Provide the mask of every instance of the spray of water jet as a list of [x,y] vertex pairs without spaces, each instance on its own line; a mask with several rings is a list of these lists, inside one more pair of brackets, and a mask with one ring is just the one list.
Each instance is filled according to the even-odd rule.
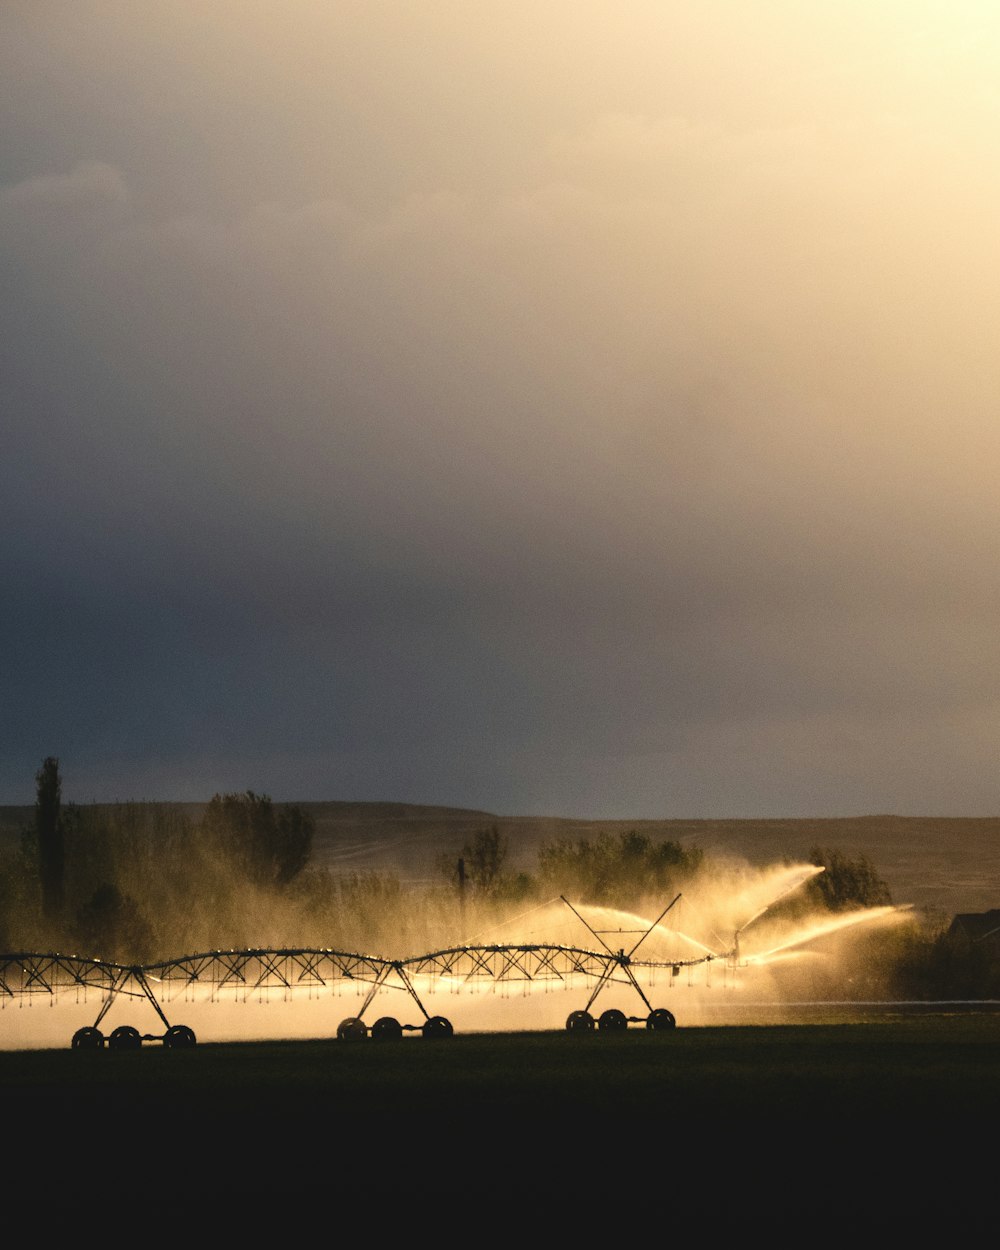
[[781,955],[794,951],[833,935],[838,935],[862,925],[867,926],[901,923],[907,919],[911,909],[903,906],[884,906],[861,909],[827,918],[816,919],[791,932],[788,937],[777,945],[745,956],[747,964],[764,964],[773,961]]
[[[453,1018],[457,1027],[474,1030],[559,1027],[580,1006],[590,1007],[596,997],[638,1020],[669,1001],[684,1024],[699,1023],[708,1004],[801,996],[801,986],[788,987],[781,979],[809,954],[833,972],[847,935],[899,922],[909,910],[901,907],[861,908],[834,914],[795,895],[823,869],[812,864],[781,865],[760,869],[732,861],[701,874],[674,897],[642,900],[631,910],[577,901],[561,896],[505,916],[502,907],[460,908],[442,891],[435,900],[405,896],[421,923],[394,924],[391,911],[367,932],[382,936],[385,951],[406,935],[412,955],[390,957],[340,954],[329,946],[293,948],[286,940],[276,949],[208,953],[138,970],[152,994],[174,1003],[180,990],[193,1009],[212,1011],[210,1003],[229,1002],[235,1036],[252,1034],[251,1028],[238,1028],[239,1012],[277,1002],[268,1026],[290,1036],[317,1035],[325,1028],[306,1025],[330,997],[353,999],[357,1015],[401,1014],[407,1028],[419,1027],[402,1013],[407,1005]],[[474,938],[453,939],[475,911],[479,921]],[[219,984],[206,994],[204,976],[210,964]],[[375,890],[361,893],[370,903],[383,897]],[[123,978],[120,1001],[130,993]],[[359,942],[354,951],[372,950]]]

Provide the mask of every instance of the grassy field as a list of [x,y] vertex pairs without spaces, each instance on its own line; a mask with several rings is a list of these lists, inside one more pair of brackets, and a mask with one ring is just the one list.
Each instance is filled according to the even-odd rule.
[[860,1024],[681,1028],[665,1033],[633,1028],[621,1034],[546,1032],[479,1034],[432,1041],[415,1035],[395,1042],[317,1040],[203,1044],[181,1052],[148,1042],[137,1052],[50,1050],[0,1053],[0,1095],[8,1112],[132,1114],[169,1105],[172,1114],[202,1112],[280,1117],[328,1111],[357,1120],[403,1121],[429,1116],[467,1119],[586,1117],[675,1122],[678,1117],[848,1120],[921,1115],[939,1120],[1000,1112],[1000,1015],[942,1015]]
[[181,1052],[150,1044],[135,1052],[52,1050],[0,1053],[0,1096],[8,1161],[63,1156],[89,1164],[120,1194],[141,1194],[154,1205],[185,1188],[209,1189],[244,1220],[256,1202],[297,1193],[306,1200],[373,1203],[376,1226],[429,1203],[500,1202],[499,1223],[532,1194],[562,1209],[569,1229],[589,1207],[597,1228],[612,1209],[628,1221],[639,1207],[693,1204],[718,1227],[734,1222],[778,1229],[805,1216],[897,1227],[989,1201],[993,1153],[985,1146],[1000,1111],[1000,1015],[941,1015],[850,1024],[678,1028],[669,1032],[479,1034],[435,1040],[414,1036],[395,1042],[312,1041],[205,1044]]

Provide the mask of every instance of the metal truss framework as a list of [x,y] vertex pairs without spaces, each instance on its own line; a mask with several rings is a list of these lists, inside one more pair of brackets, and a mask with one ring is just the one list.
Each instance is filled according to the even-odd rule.
[[[194,1045],[194,1033],[184,1025],[171,1025],[163,1007],[196,991],[214,1002],[233,993],[236,999],[334,991],[349,983],[362,990],[363,1001],[358,1013],[339,1024],[337,1037],[345,1040],[360,1037],[394,1038],[410,1028],[430,1037],[451,1035],[452,1027],[444,1017],[431,1015],[421,1001],[415,983],[447,982],[454,988],[544,983],[591,984],[587,1006],[570,1014],[567,1029],[623,1029],[630,1023],[645,1023],[648,1028],[672,1028],[676,1022],[670,1012],[652,1007],[637,978],[636,970],[676,977],[684,969],[713,960],[714,954],[665,962],[635,960],[635,951],[668,911],[672,903],[629,950],[611,950],[600,933],[579,916],[604,949],[542,944],[457,946],[399,960],[327,949],[296,948],[212,951],[145,965],[126,965],[68,955],[25,953],[0,955],[0,1005],[27,996],[98,992],[103,1002],[93,1026],[74,1034],[73,1046],[88,1048],[105,1044],[99,1025],[118,996],[148,1000],[165,1027],[164,1035],[142,1035],[127,1025],[115,1030],[107,1041],[115,1048],[135,1048],[144,1040],[160,1040],[170,1047]],[[362,1019],[378,993],[384,989],[405,990],[423,1015],[422,1025],[401,1025],[394,1017],[381,1017],[369,1028]],[[621,1011],[607,1011],[596,1021],[589,1011],[601,991],[611,984],[630,985],[643,1002],[647,1015],[627,1018]]]

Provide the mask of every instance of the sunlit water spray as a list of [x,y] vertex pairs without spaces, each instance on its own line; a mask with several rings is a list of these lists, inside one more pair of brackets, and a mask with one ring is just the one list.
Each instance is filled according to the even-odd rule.
[[[901,923],[909,915],[908,907],[865,908],[837,915],[783,911],[777,907],[823,870],[813,865],[786,865],[760,870],[733,863],[678,897],[636,912],[578,904],[560,897],[455,942],[455,948],[569,948],[615,955],[594,999],[595,977],[582,972],[520,976],[514,960],[507,975],[438,972],[406,976],[391,972],[372,997],[370,982],[333,978],[325,985],[211,988],[194,983],[181,988],[150,982],[168,1017],[192,1028],[200,1039],[220,1041],[334,1036],[341,1020],[361,1014],[369,1027],[377,1018],[390,1015],[415,1034],[428,1016],[445,1017],[458,1033],[564,1028],[569,1015],[587,1004],[595,1015],[614,1007],[638,1023],[652,1009],[667,1009],[681,1026],[746,1021],[755,1004],[773,1008],[799,991],[799,982],[786,983],[786,972],[806,959],[827,960],[835,957],[824,945],[871,928]],[[64,1047],[77,1028],[92,1024],[102,1002],[99,992],[78,990],[6,1001],[0,1016],[0,1048]],[[107,1029],[126,1021],[151,1038],[164,1029],[149,1001],[123,994],[108,1010]]]

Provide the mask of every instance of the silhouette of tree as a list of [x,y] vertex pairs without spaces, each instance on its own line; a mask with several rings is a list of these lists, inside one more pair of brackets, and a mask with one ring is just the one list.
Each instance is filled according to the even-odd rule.
[[436,866],[441,875],[457,886],[459,898],[464,899],[467,893],[478,900],[498,903],[523,901],[534,893],[537,884],[530,875],[524,872],[512,873],[505,871],[509,850],[509,839],[501,833],[497,824],[476,831],[464,844],[457,859],[452,854],[442,853],[435,857]]
[[677,842],[666,840],[656,842],[646,834],[636,830],[628,830],[615,835],[603,833],[593,840],[560,838],[540,848],[538,857],[540,877],[544,887],[572,894],[582,902],[629,908],[645,896],[664,896],[692,877],[703,865],[703,852],[698,848],[687,849]]
[[854,908],[890,905],[892,901],[890,889],[864,854],[853,860],[840,851],[817,847],[810,850],[809,861],[825,870],[809,882],[808,892],[830,911],[840,911]]
[[36,830],[43,913],[47,919],[58,920],[63,910],[65,886],[65,864],[64,827],[61,811],[61,783],[58,758],[47,756],[36,776]]
[[83,952],[92,957],[121,962],[141,962],[152,957],[153,933],[136,900],[127,895],[123,895],[115,885],[105,882],[96,889],[91,897],[79,910],[76,917],[75,936]]
[[215,794],[206,809],[201,824],[202,833],[230,859],[247,879],[260,886],[284,886],[296,878],[311,859],[314,827],[312,820],[297,806],[276,811],[270,797],[247,791],[241,794]]
[[467,879],[476,893],[487,894],[493,892],[500,882],[509,847],[508,839],[502,836],[497,825],[479,830],[470,841],[466,841],[461,853]]

